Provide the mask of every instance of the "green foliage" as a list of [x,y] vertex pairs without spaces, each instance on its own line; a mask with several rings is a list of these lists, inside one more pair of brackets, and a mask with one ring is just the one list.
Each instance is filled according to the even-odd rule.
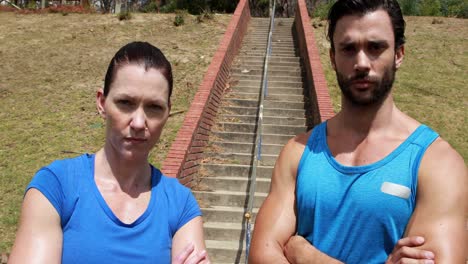
[[419,2],[420,10],[420,15],[425,16],[440,16],[441,14],[441,3],[438,1],[440,0],[421,0],[420,4]]
[[441,9],[442,15],[450,17],[467,18],[468,18],[468,0],[446,0],[441,2],[442,9],[441,7]]
[[157,3],[153,1],[149,1],[149,2],[140,8],[140,11],[144,13],[147,13],[158,12],[159,10]]
[[214,11],[221,12],[231,13],[235,11],[235,7],[236,8],[239,1],[237,0],[210,0],[212,1],[207,1],[209,9]]
[[204,10],[201,14],[197,15],[197,19],[196,17],[198,23],[201,23],[205,21],[206,20],[212,20],[214,17],[214,13],[213,13],[209,10]]
[[337,0],[328,0],[324,2],[317,2],[313,10],[313,17],[319,18],[323,20],[327,19],[329,10],[336,1]]
[[35,9],[37,8],[36,3],[35,1],[28,1],[26,7],[26,9]]
[[398,0],[400,7],[401,8],[404,15],[410,16],[414,16],[419,14],[419,10],[418,3],[416,0]]
[[209,0],[169,0],[165,5],[161,7],[161,12],[168,13],[173,12],[179,9],[187,10],[190,14],[194,14],[196,15],[200,14],[205,10],[209,8],[208,1]]
[[187,12],[184,10],[176,10],[176,14],[174,20],[174,25],[178,27],[179,26],[183,25],[185,22],[185,17]]
[[[187,10],[190,14],[199,15],[205,13],[205,10],[210,10],[218,12],[233,12],[237,6],[239,0],[168,0],[165,5],[161,6],[159,11],[165,13],[172,13],[179,9]],[[267,5],[269,0],[259,0],[262,1],[266,1]]]
[[176,11],[177,9],[177,1],[175,0],[169,0],[167,4],[166,4],[160,8],[160,12],[165,13],[172,13]]

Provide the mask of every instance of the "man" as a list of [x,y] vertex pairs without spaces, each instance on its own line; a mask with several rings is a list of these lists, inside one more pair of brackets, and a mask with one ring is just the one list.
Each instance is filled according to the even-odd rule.
[[464,263],[466,246],[465,217],[468,213],[468,183],[467,170],[462,157],[433,131],[400,111],[394,104],[391,91],[396,71],[402,63],[404,55],[404,30],[405,24],[397,0],[338,0],[330,11],[328,36],[331,43],[330,56],[342,93],[342,109],[336,116],[305,134],[299,135],[289,141],[281,152],[274,169],[270,192],[258,213],[249,257],[251,263],[453,263]]

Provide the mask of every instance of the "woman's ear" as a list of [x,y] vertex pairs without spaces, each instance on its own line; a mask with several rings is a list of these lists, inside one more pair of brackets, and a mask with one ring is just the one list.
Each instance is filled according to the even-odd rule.
[[105,107],[105,99],[106,99],[104,95],[103,89],[99,89],[96,94],[96,105],[99,115],[101,115],[104,119],[106,118]]

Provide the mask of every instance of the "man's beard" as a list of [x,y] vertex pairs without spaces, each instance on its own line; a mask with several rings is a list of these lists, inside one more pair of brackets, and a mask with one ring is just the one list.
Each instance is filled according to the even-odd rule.
[[[374,105],[382,103],[387,96],[391,90],[395,77],[396,67],[394,62],[391,68],[387,66],[384,70],[384,76],[380,79],[376,77],[369,77],[368,72],[360,72],[353,76],[348,78],[336,70],[336,74],[339,86],[342,92],[344,97],[354,105],[357,106],[367,106]],[[373,87],[371,91],[371,95],[365,97],[358,94],[354,94],[351,89],[352,83],[353,81],[357,81],[362,80],[370,81]]]

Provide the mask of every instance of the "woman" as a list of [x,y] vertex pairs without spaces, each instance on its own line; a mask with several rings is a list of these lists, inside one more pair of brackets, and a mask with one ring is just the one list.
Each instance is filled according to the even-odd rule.
[[106,139],[104,147],[95,154],[85,154],[75,158],[56,161],[39,170],[26,190],[17,237],[8,263],[209,263],[204,245],[201,212],[190,190],[183,186],[175,179],[166,177],[148,163],[148,154],[157,141],[168,118],[171,106],[170,99],[173,82],[170,64],[160,50],[148,43],[134,42],[121,48],[112,59],[107,71],[103,90],[98,90],[96,101],[99,113],[106,121]]

